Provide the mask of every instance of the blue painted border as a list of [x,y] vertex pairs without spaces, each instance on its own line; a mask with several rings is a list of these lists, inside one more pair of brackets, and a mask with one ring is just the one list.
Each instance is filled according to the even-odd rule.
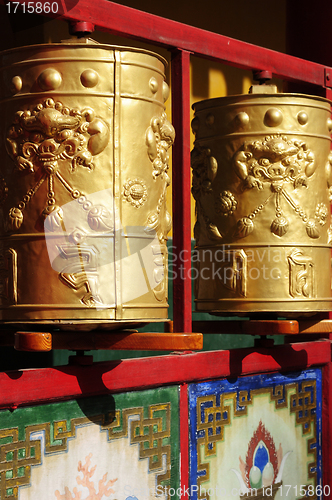
[[[246,390],[257,389],[295,382],[300,382],[308,380],[316,380],[316,420],[317,442],[311,446],[317,448],[317,467],[312,471],[317,473],[317,485],[322,485],[322,440],[321,436],[322,430],[322,372],[320,368],[310,369],[300,372],[296,372],[285,374],[276,373],[272,374],[263,374],[252,376],[209,381],[209,382],[190,384],[188,388],[189,420],[189,487],[197,484],[198,477],[204,475],[204,472],[197,473],[197,452],[196,441],[200,436],[200,432],[197,432],[197,420],[196,409],[198,397],[202,396],[215,394],[218,404],[220,401],[220,394],[227,392],[236,391]],[[192,491],[191,500],[197,500],[197,491]],[[243,408],[237,400],[237,409]],[[320,495],[319,499],[323,498]]]

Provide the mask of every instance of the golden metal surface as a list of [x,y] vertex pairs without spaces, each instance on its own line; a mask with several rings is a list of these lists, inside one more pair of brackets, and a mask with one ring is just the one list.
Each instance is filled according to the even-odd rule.
[[168,169],[168,151],[174,140],[174,129],[167,119],[164,103],[168,95],[168,86],[164,80],[165,60],[156,54],[143,50],[97,44],[91,39],[83,43],[68,41],[62,43],[22,47],[3,52],[0,56],[1,161],[0,184],[1,217],[0,236],[1,253],[0,272],[0,321],[16,323],[47,323],[79,329],[85,320],[90,328],[101,326],[119,328],[121,323],[158,321],[167,318],[167,256],[166,241],[172,220],[166,209],[166,189],[169,184]]
[[196,240],[195,267],[196,310],[214,313],[230,312],[239,314],[255,312],[305,313],[331,310],[331,243],[330,210],[332,158],[330,151],[332,123],[329,102],[323,98],[294,94],[258,94],[255,87],[252,94],[207,100],[194,104],[195,116],[191,124],[196,137],[192,158],[193,180],[192,192],[196,201],[197,219],[194,230]]

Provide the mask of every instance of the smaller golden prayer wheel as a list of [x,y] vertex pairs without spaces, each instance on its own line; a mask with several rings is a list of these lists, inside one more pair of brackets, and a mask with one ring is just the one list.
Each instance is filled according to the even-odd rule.
[[299,314],[331,310],[331,252],[332,230],[330,224],[330,214],[332,158],[330,151],[332,125],[330,104],[325,98],[296,94],[279,94],[272,85],[265,94],[261,87],[254,86],[252,93],[202,101],[193,105],[195,115],[191,125],[196,138],[192,155],[192,193],[196,201],[197,218],[194,230],[196,249],[193,259],[195,284],[196,310],[218,314],[226,313],[247,314],[261,312],[294,313]]
[[165,80],[165,59],[147,50],[97,44],[93,40],[69,41],[61,43],[27,46],[0,53],[0,108],[1,112],[0,223],[0,319],[2,323],[47,324],[67,328],[71,326],[87,329],[97,327],[120,328],[127,324],[165,320],[168,314],[167,291],[167,254],[166,241],[172,220],[166,209],[166,190],[169,183],[168,170],[169,150],[174,140],[174,129],[166,118],[165,105],[169,90]]

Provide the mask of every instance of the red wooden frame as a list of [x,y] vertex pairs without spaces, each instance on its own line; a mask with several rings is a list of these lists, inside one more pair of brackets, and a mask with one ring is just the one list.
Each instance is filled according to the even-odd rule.
[[[8,408],[12,411],[18,407],[70,399],[170,385],[179,384],[180,438],[180,468],[182,485],[189,485],[189,433],[188,410],[188,383],[209,380],[271,372],[300,370],[312,367],[323,367],[323,415],[322,430],[324,438],[322,446],[323,452],[323,485],[332,485],[332,473],[330,447],[332,432],[332,426],[330,416],[332,410],[331,397],[332,372],[331,365],[331,341],[322,339],[317,341],[283,345],[258,349],[245,349],[199,353],[175,353],[167,356],[124,360],[86,365],[73,364],[65,367],[17,371],[0,373],[0,409]],[[185,487],[181,500],[188,500]]]
[[[328,366],[331,358],[331,344],[329,340],[323,339],[313,342],[303,342],[256,349],[252,348],[194,353],[175,353],[171,355],[103,362],[86,365],[71,364],[63,367],[26,370],[0,373],[0,408],[9,408],[65,399],[84,397],[173,384],[177,384],[271,372],[299,370],[317,366]],[[331,374],[327,369],[325,379],[326,385]]]

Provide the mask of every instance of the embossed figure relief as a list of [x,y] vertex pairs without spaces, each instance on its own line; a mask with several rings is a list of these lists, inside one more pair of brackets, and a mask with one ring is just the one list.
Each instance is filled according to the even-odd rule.
[[169,168],[169,155],[168,151],[174,142],[175,136],[175,132],[174,128],[168,120],[166,113],[162,113],[162,115],[151,118],[150,126],[146,132],[146,142],[148,150],[148,155],[152,163],[153,170],[152,174],[154,179],[156,179],[160,176],[166,182],[167,186],[171,183],[167,173]]
[[60,224],[61,218],[61,209],[56,203],[56,191],[59,186],[67,191],[72,199],[76,199],[83,195],[64,175],[63,164],[69,164],[71,173],[80,167],[92,170],[94,169],[93,157],[102,152],[109,142],[110,132],[104,120],[96,116],[92,108],[77,109],[68,107],[61,103],[49,98],[31,110],[18,111],[7,134],[6,143],[7,152],[14,162],[15,167],[20,171],[32,174],[38,170],[39,174],[37,182],[25,195],[18,205],[11,208],[8,215],[8,230],[13,231],[20,228],[24,218],[23,213],[25,208],[42,184],[47,180],[48,186],[47,202],[43,214],[44,218],[54,212],[54,224]]
[[[80,245],[78,249],[75,245],[68,245],[64,244],[58,246],[60,252],[60,256],[66,261],[66,265],[64,266],[62,271],[59,275],[60,280],[74,290],[78,291],[84,288],[86,293],[83,294],[81,301],[85,306],[89,307],[104,303],[98,295],[98,283],[99,279],[98,272],[98,251],[96,247],[92,246]],[[82,266],[82,260],[84,263]]]
[[82,195],[77,199],[66,204],[50,213],[46,218],[44,223],[46,244],[48,249],[49,257],[52,266],[59,274],[59,280],[74,291],[82,304],[88,307],[93,307],[109,302],[104,298],[109,295],[100,283],[100,273],[107,262],[111,263],[113,259],[114,217],[112,213],[113,202],[111,190],[105,190],[96,193],[92,193],[89,197]]
[[315,297],[315,268],[314,263],[311,257],[307,256],[299,249],[294,249],[288,257],[289,267],[289,293],[294,298],[298,297],[309,298]]
[[329,201],[332,202],[332,153],[330,153],[328,157],[328,159],[325,166],[325,171],[329,193]]
[[275,207],[275,216],[270,227],[271,232],[280,237],[287,233],[289,229],[289,221],[283,212],[283,203],[287,203],[304,222],[307,234],[311,238],[318,238],[320,234],[320,227],[326,223],[329,208],[323,203],[318,204],[314,215],[310,217],[294,199],[287,188],[287,184],[294,188],[308,187],[308,180],[314,173],[317,167],[314,154],[307,146],[305,142],[288,138],[287,136],[276,134],[278,135],[267,136],[261,141],[257,140],[245,142],[241,148],[234,154],[232,163],[235,172],[242,182],[242,190],[255,189],[262,190],[267,183],[271,190],[264,202],[254,208],[252,212],[238,221],[235,235],[239,238],[244,238],[254,230],[254,220],[270,201],[274,199]]
[[192,192],[193,196],[196,201],[197,218],[194,229],[195,240],[199,240],[200,234],[200,220],[202,220],[211,238],[215,240],[222,240],[222,236],[216,225],[214,225],[206,214],[201,202],[201,196],[206,195],[211,196],[211,202],[215,204],[215,208],[216,212],[221,212],[226,216],[231,214],[236,208],[237,203],[233,195],[228,191],[224,191],[220,196],[218,200],[214,202],[212,186],[217,174],[218,168],[218,164],[216,159],[209,148],[196,145],[191,154],[191,165],[193,173],[192,182]]
[[167,296],[168,286],[168,276],[166,271],[167,269],[167,246],[164,244],[157,245],[152,245],[153,261],[155,267],[153,273],[154,282],[153,291],[154,295],[157,300],[161,302],[165,300]]
[[154,182],[162,182],[161,193],[155,210],[149,213],[146,222],[145,232],[152,235],[156,234],[160,244],[160,248],[154,250],[154,263],[158,266],[154,272],[155,286],[153,289],[154,296],[159,302],[167,299],[167,272],[165,273],[167,266],[167,246],[166,248],[167,235],[171,228],[172,221],[171,216],[166,208],[166,190],[170,183],[170,179],[168,175],[169,163],[169,149],[174,142],[175,136],[175,129],[167,119],[166,113],[162,113],[162,115],[151,118],[150,125],[146,132],[146,138],[147,152],[152,165],[152,175]]
[[146,140],[147,150],[149,158],[152,163],[152,177],[156,181],[160,178],[163,182],[162,194],[159,199],[156,210],[152,212],[148,215],[146,226],[147,226],[147,231],[152,230],[156,231],[161,242],[164,242],[171,227],[171,217],[165,208],[166,198],[166,190],[170,183],[170,179],[168,175],[169,163],[169,155],[168,151],[174,142],[175,136],[175,129],[167,119],[166,113],[162,113],[161,117],[152,117],[150,125],[146,132]]
[[229,250],[223,252],[223,263],[221,271],[222,281],[223,285],[230,290],[237,296],[244,297],[247,295],[247,282],[248,278],[247,273],[248,273],[247,266],[247,255],[243,249],[236,250]]
[[12,305],[17,304],[17,253],[14,248],[10,248],[4,251],[2,247],[0,250],[0,301],[3,303],[8,303]]

